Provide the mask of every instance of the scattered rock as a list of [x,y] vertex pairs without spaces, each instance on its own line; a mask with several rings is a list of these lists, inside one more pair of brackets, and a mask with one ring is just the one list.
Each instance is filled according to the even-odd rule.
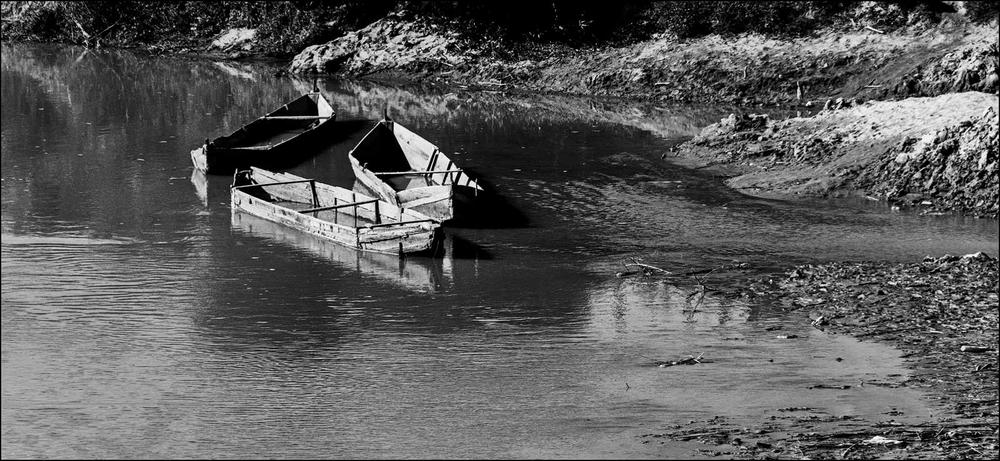
[[257,33],[257,29],[243,28],[234,28],[226,31],[213,40],[209,47],[210,50],[214,49],[225,52],[244,51],[249,51],[253,49]]
[[382,72],[400,71],[419,72],[454,67],[463,64],[467,59],[456,33],[442,32],[426,21],[406,21],[394,16],[390,16],[324,44],[310,46],[294,57],[289,68],[289,72],[306,74],[331,73],[359,76]]

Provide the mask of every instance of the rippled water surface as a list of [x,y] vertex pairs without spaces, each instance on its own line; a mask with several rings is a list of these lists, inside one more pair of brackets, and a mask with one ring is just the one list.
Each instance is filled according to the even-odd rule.
[[[529,221],[526,227],[449,230],[445,258],[391,258],[362,254],[228,210],[228,177],[194,174],[188,152],[208,137],[220,136],[309,89],[312,84],[274,75],[273,69],[106,51],[4,44],[2,56],[2,457],[659,457],[692,455],[686,446],[640,444],[638,436],[677,422],[720,415],[758,421],[782,407],[806,406],[878,419],[890,408],[930,411],[915,392],[868,387],[845,392],[808,392],[809,384],[880,379],[905,372],[892,349],[817,332],[773,306],[751,304],[720,295],[746,278],[796,264],[841,259],[914,261],[928,254],[998,252],[996,221],[901,214],[842,203],[763,200],[733,193],[713,177],[664,163],[661,152],[729,111],[725,108],[663,107],[430,88],[418,89],[333,80],[317,82],[337,108],[341,129],[328,148],[292,171],[348,188],[354,182],[345,154],[386,107],[398,122],[430,139],[497,189]],[[632,257],[673,270],[705,269],[735,262],[751,263],[752,271],[712,274],[705,279],[711,290],[697,302],[697,284],[614,275]],[[657,368],[651,363],[703,353],[714,362],[692,367]],[[781,341],[768,329],[777,326],[801,338]]]

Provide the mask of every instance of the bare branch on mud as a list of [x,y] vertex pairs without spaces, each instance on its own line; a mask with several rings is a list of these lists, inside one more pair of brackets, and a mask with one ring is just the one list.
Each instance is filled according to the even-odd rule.
[[703,363],[709,363],[708,361],[702,360],[704,353],[703,353],[696,357],[692,356],[679,360],[673,361],[660,361],[655,364],[661,368],[680,365],[693,365]]
[[974,346],[964,345],[960,347],[960,351],[963,352],[978,353],[985,352],[989,350],[989,348],[980,346]]
[[[669,276],[690,276],[695,278],[699,285],[705,286],[703,281],[693,276],[698,275],[707,275],[717,271],[731,269],[745,269],[749,267],[749,263],[741,262],[730,264],[726,264],[715,268],[694,270],[681,273],[675,273],[657,266],[641,263],[642,258],[634,257],[631,262],[622,261],[622,265],[627,271],[615,273],[617,277],[641,274],[645,276],[653,275],[654,273],[658,273]],[[628,270],[633,267],[639,268],[639,271],[634,271]]]
[[850,385],[840,385],[820,384],[811,386],[807,389],[833,389],[844,390],[852,388]]
[[633,258],[632,263],[627,263],[623,261],[622,264],[627,270],[631,267],[637,267],[641,270],[637,272],[620,272],[615,275],[619,277],[640,273],[645,276],[651,275],[655,272],[662,273],[668,275],[672,275],[672,272],[658,267],[646,264],[640,262],[642,258]]
[[828,320],[822,315],[815,319],[811,322],[811,325],[817,328],[820,328],[825,325],[828,324]]

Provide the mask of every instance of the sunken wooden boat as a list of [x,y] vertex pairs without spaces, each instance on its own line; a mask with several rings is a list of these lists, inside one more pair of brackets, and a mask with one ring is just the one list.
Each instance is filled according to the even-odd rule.
[[254,167],[248,170],[236,171],[231,189],[231,208],[305,232],[358,250],[397,255],[434,252],[441,235],[438,222],[418,212],[401,208],[393,204],[345,189],[286,173],[276,173]]
[[200,147],[190,152],[195,168],[210,174],[232,174],[234,170],[248,168],[252,166],[274,169],[293,166],[319,151],[323,136],[331,131],[335,124],[335,112],[327,99],[318,90],[303,95],[275,110],[245,125],[232,134],[208,140]]
[[376,196],[404,208],[413,209],[442,222],[461,218],[474,209],[476,200],[485,192],[480,184],[449,158],[436,146],[413,132],[386,117],[378,122],[349,153],[348,157],[359,183]]
[[359,251],[309,233],[293,231],[282,225],[238,210],[233,210],[231,216],[231,229],[243,235],[277,243],[290,252],[299,251],[331,263],[344,270],[354,272],[377,281],[417,292],[435,292],[448,285],[451,279],[451,264],[446,264],[444,258],[414,257],[400,258],[396,255],[383,254],[365,251]]

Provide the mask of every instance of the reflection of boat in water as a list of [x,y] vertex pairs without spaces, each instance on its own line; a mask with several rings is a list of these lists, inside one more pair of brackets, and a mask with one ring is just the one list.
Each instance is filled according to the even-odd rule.
[[203,206],[207,208],[209,204],[208,179],[204,172],[194,167],[190,179],[195,189],[196,194]]
[[420,291],[435,291],[445,287],[451,276],[451,264],[439,258],[421,257],[411,257],[401,258],[390,255],[358,251],[306,233],[295,231],[276,223],[233,209],[232,214],[232,228],[244,234],[279,242],[333,262],[340,266],[393,283],[404,288]]
[[210,210],[222,206],[229,208],[229,202],[231,193],[230,188],[233,179],[224,177],[208,175],[196,168],[192,168],[190,179],[199,202],[206,210]]

